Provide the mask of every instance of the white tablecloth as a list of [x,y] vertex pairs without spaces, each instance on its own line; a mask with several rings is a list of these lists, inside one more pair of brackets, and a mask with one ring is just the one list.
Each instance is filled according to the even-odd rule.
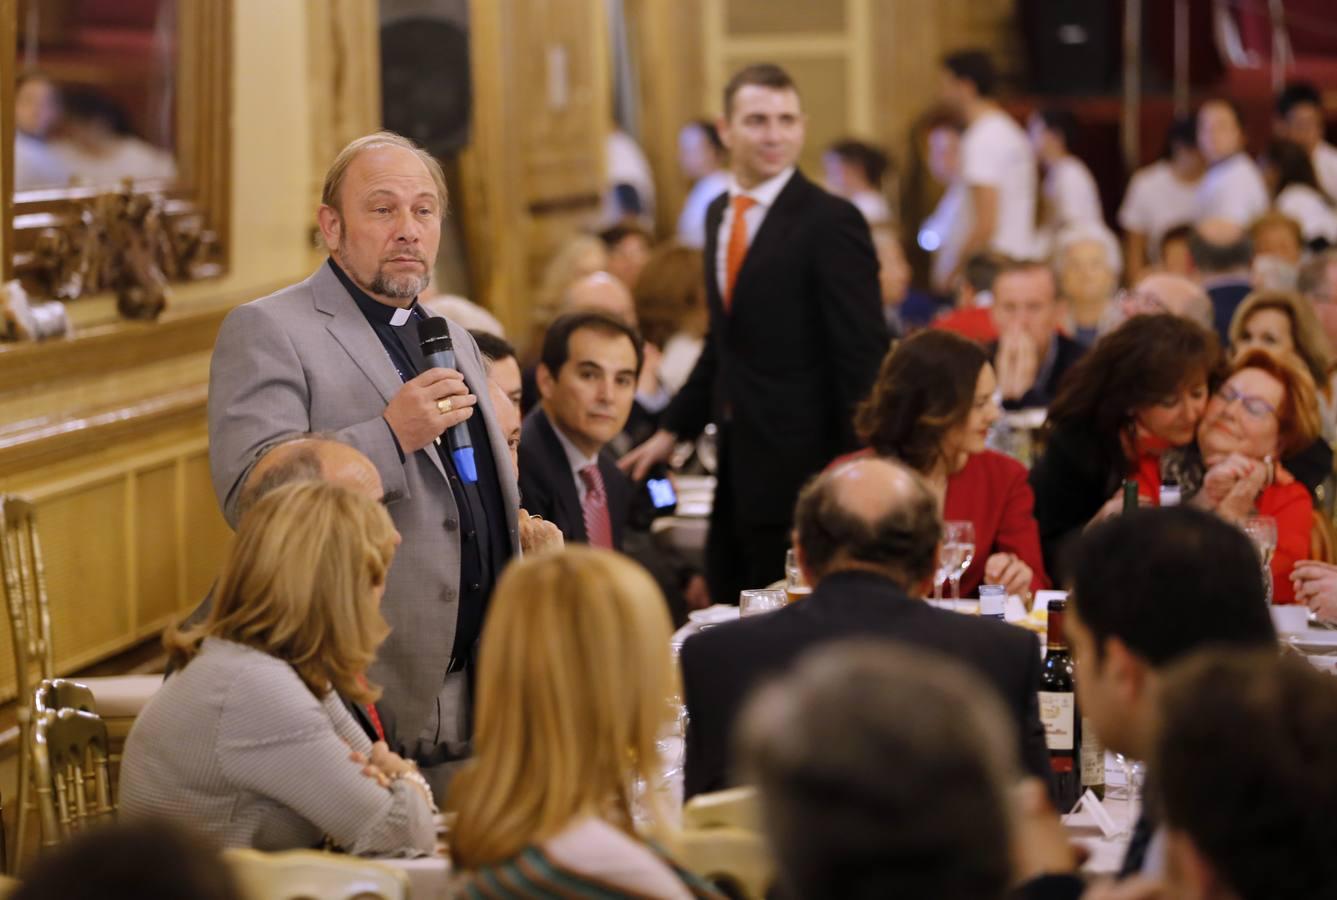
[[410,896],[415,900],[447,900],[450,896],[450,889],[452,868],[449,860],[441,856],[410,859],[396,858],[382,858],[377,861],[403,871],[408,875],[411,887]]

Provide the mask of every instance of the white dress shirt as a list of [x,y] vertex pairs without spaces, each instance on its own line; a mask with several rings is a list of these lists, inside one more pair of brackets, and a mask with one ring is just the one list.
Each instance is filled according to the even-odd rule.
[[1170,229],[1193,221],[1195,214],[1195,196],[1199,181],[1185,182],[1176,175],[1170,163],[1164,160],[1159,160],[1135,172],[1131,180],[1118,214],[1119,224],[1126,230],[1143,234],[1146,239],[1146,255],[1153,262],[1159,261],[1161,239]]
[[748,245],[749,247],[766,215],[778,196],[797,169],[792,166],[749,190],[744,190],[733,176],[730,177],[728,192],[729,198],[717,235],[716,262],[716,276],[721,295],[725,292],[728,244],[733,222],[733,199],[740,195],[745,195],[757,202],[744,215]]

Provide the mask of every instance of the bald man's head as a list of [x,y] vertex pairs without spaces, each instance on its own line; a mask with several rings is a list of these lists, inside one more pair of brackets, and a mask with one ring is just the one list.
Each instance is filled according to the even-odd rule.
[[1129,311],[1133,314],[1165,312],[1192,321],[1210,330],[1214,328],[1214,312],[1210,298],[1199,284],[1183,276],[1169,273],[1154,273],[1141,278],[1132,293],[1138,307]]
[[521,420],[518,407],[511,399],[505,388],[496,380],[489,378],[489,395],[495,411],[499,428],[505,437],[512,462],[518,478],[518,448],[521,432]]
[[857,460],[818,475],[801,491],[796,510],[796,542],[805,566],[817,580],[842,569],[873,570],[885,575],[909,591],[933,572],[942,527],[936,499],[921,476],[897,462],[871,457]]
[[343,443],[323,438],[302,437],[283,442],[269,449],[252,468],[248,475],[237,509],[238,519],[263,496],[283,485],[302,480],[325,480],[361,494],[379,502],[383,497],[383,483],[373,463],[361,452]]
[[634,301],[630,292],[620,280],[606,272],[596,272],[581,278],[570,286],[563,298],[561,313],[592,310],[604,312],[635,328],[637,321]]
[[1193,264],[1199,275],[1205,278],[1230,273],[1247,273],[1252,259],[1252,243],[1247,232],[1239,225],[1227,219],[1206,219],[1195,224],[1189,235],[1189,248]]

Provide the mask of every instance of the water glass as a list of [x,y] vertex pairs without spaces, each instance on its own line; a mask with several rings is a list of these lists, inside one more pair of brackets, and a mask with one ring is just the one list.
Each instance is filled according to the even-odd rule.
[[968,521],[949,520],[943,524],[943,534],[934,586],[935,600],[942,601],[943,584],[950,580],[952,587],[952,600],[960,601],[960,580],[973,561],[975,550],[975,536],[972,522]]
[[742,590],[739,599],[740,616],[744,617],[766,613],[781,608],[787,604],[787,596],[785,590],[764,589]]
[[1253,543],[1259,555],[1264,583],[1266,599],[1269,605],[1273,602],[1273,583],[1270,565],[1278,540],[1276,520],[1272,517],[1261,515],[1248,516],[1244,523],[1243,529]]

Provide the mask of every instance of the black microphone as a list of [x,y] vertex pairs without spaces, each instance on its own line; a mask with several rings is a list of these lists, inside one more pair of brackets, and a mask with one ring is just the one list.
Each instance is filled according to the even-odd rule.
[[[429,368],[456,369],[456,360],[447,320],[440,317],[429,317],[419,322],[420,348],[424,361]],[[472,443],[466,422],[460,422],[448,429],[448,441],[458,474],[465,483],[477,483],[477,472]]]

